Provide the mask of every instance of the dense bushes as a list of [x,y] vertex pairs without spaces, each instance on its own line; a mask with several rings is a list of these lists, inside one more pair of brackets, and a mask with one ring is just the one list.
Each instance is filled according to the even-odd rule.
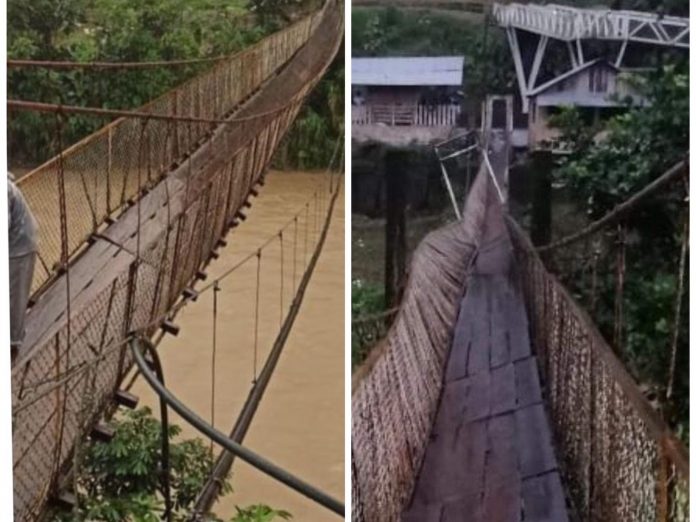
[[[12,59],[32,59],[107,62],[173,60],[223,55],[240,50],[300,16],[318,3],[314,0],[296,1],[254,1],[247,5],[241,0],[8,0],[8,57]],[[8,98],[72,105],[121,109],[138,107],[204,69],[206,64],[192,66],[137,70],[76,70],[10,69],[8,76]],[[343,122],[343,59],[332,67],[329,76],[319,84],[291,134],[283,166],[303,168],[324,166],[331,151],[325,152],[340,132],[337,122]],[[8,146],[11,166],[35,166],[57,153],[60,146],[64,148],[104,125],[105,120],[89,116],[71,115],[64,124],[59,144],[55,116],[26,112],[12,112],[8,124]],[[272,9],[275,4],[282,4],[282,11]]]

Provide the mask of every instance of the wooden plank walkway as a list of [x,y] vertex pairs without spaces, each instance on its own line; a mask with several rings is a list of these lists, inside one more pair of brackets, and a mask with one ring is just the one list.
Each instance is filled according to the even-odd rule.
[[486,229],[466,294],[462,300],[444,380],[440,404],[410,505],[402,517],[403,522],[568,522],[568,517],[564,493],[553,448],[551,429],[542,400],[537,362],[531,351],[525,307],[511,271],[511,248],[499,209],[487,210]]

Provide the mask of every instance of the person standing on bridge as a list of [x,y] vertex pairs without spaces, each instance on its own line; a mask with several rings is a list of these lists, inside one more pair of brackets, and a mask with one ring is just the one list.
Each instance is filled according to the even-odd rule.
[[37,251],[37,224],[21,192],[14,182],[14,176],[8,172],[8,222],[9,232],[8,237],[10,288],[10,320],[11,354],[15,357],[24,339],[25,333],[24,323],[31,287]]

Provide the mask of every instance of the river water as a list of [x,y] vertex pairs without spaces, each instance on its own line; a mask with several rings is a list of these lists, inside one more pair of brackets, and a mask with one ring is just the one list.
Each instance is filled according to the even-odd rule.
[[[275,371],[244,442],[246,446],[337,498],[344,499],[344,202],[342,193],[338,198],[327,238],[294,325]],[[260,269],[255,256],[222,281],[217,297],[217,329],[214,371],[213,358],[214,291],[206,292],[179,313],[176,322],[182,329],[177,337],[166,336],[159,346],[167,387],[190,407],[210,422],[214,403],[214,425],[224,432],[229,432],[249,390],[255,367],[260,369],[278,331],[281,317],[281,283],[284,312],[303,271],[305,229],[308,233],[307,260],[322,223],[320,215],[315,220],[311,204],[309,210],[300,212],[296,243],[294,222],[284,233],[282,250],[278,239],[262,251]],[[227,236],[228,246],[220,250],[220,257],[208,267],[208,282],[220,276],[277,232],[312,196],[324,173],[271,172],[247,214],[249,218]],[[332,520],[339,518],[237,459],[232,470],[232,492],[216,504],[214,511],[223,518],[234,515],[235,507],[261,503],[289,511],[297,521]],[[139,378],[131,390],[157,413],[156,399],[143,380]],[[174,413],[172,420],[183,428],[182,438],[194,437],[198,434]],[[255,326],[257,277],[261,279],[259,294],[258,331]],[[254,356],[255,337],[258,352]]]

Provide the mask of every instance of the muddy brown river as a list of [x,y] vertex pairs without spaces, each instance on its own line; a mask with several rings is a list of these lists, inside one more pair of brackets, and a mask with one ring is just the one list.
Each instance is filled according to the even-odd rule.
[[[244,442],[246,446],[337,498],[344,499],[344,203],[342,193],[337,201],[327,239],[304,298],[303,303],[278,364]],[[166,336],[159,347],[167,386],[192,409],[210,421],[214,412],[214,425],[224,432],[229,433],[250,388],[255,366],[259,372],[278,332],[281,316],[281,257],[283,261],[282,281],[283,311],[287,310],[296,285],[303,271],[305,225],[308,232],[307,261],[321,225],[321,218],[314,219],[312,205],[307,220],[302,215],[298,223],[297,250],[294,249],[294,223],[284,232],[282,251],[278,240],[262,251],[260,270],[255,257],[222,281],[217,304],[217,334],[213,372],[213,291],[206,292],[180,312],[176,321],[181,328],[178,337]],[[220,257],[209,266],[207,283],[223,274],[279,230],[312,196],[324,174],[295,172],[271,172],[248,213],[248,219],[227,236],[228,246],[220,250]],[[297,521],[339,520],[336,516],[237,459],[232,469],[231,483],[234,490],[215,505],[214,510],[219,517],[228,518],[235,514],[235,507],[261,503],[289,511]],[[142,379],[138,379],[131,390],[157,413],[157,399]],[[174,413],[171,419],[183,428],[182,438],[197,437],[197,433]],[[260,277],[258,332],[255,328],[257,273]],[[215,408],[212,412],[213,379]],[[255,337],[258,351],[254,356]]]

